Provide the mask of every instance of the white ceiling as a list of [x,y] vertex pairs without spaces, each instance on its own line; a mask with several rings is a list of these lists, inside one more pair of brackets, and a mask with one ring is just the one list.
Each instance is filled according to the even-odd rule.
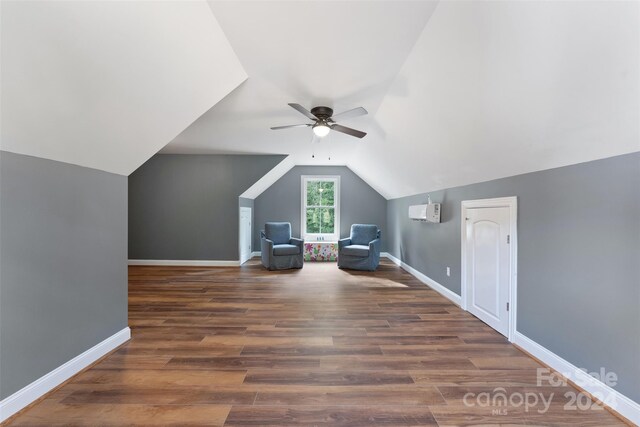
[[[250,153],[289,154],[287,161],[250,190],[257,194],[288,167],[298,164],[345,164],[387,198],[392,198],[596,159],[640,150],[640,1],[603,2],[435,1],[251,1],[3,1],[1,10],[2,64],[2,149],[128,175],[163,146],[168,153]],[[308,122],[286,104],[294,101],[308,108],[324,103],[339,112],[362,105],[372,114],[342,123],[370,133],[362,141],[333,131],[322,143],[311,144],[310,128],[271,131],[270,126]]]
[[324,144],[316,150],[316,158],[312,159],[311,129],[307,128],[272,131],[271,126],[306,123],[310,121],[288,106],[292,101],[309,108],[319,105],[333,107],[336,113],[360,106],[365,107],[372,115],[345,121],[344,125],[367,131],[376,128],[373,116],[435,7],[436,2],[410,1],[214,1],[209,4],[249,76],[248,80],[184,131],[162,151],[169,153],[269,153],[290,154],[293,164],[346,164],[356,146],[368,143],[333,131],[328,138],[330,150]]
[[[191,125],[165,148],[164,152],[231,152],[291,154],[290,164],[346,164],[387,198],[392,198],[612,156],[640,150],[639,2],[575,2],[445,1],[438,4],[420,1],[286,2],[211,2],[211,8],[250,77],[245,83]],[[317,145],[316,158],[311,160],[311,131],[305,128],[271,132],[270,126],[305,122],[305,118],[285,105],[293,101],[308,107],[325,103],[339,111],[362,105],[372,113],[369,117],[354,119],[343,124],[370,132],[362,141],[332,132],[328,144]]]
[[205,1],[170,1],[166,2],[130,1],[2,1],[1,37],[2,41],[2,121],[1,146],[3,150],[61,161],[125,175],[131,173],[198,117],[246,79],[246,74]]
[[640,2],[476,2],[441,2],[437,8],[378,111],[376,118],[387,137],[372,137],[354,153],[347,164],[388,198],[398,197],[577,163],[640,150]]

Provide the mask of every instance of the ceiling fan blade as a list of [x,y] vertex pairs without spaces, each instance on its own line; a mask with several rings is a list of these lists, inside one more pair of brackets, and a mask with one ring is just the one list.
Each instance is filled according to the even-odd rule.
[[353,109],[340,113],[331,117],[333,121],[337,121],[346,119],[360,116],[368,114],[367,110],[362,107],[358,107]]
[[312,120],[317,120],[317,117],[312,114],[311,112],[300,105],[295,103],[289,103],[288,105],[307,117],[308,118]]
[[312,124],[298,124],[294,125],[289,125],[281,126],[271,127],[272,130],[286,129],[288,128],[307,127],[312,126]]
[[366,133],[358,130],[347,127],[338,124],[334,124],[330,126],[332,130],[334,130],[340,132],[359,138],[363,138],[366,134]]

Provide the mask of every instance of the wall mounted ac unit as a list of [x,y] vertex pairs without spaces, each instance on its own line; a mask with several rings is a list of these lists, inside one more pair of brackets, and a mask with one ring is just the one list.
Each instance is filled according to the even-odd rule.
[[441,205],[438,203],[429,203],[431,204],[417,205],[409,206],[409,218],[413,220],[426,221],[436,223],[440,223],[440,219]]

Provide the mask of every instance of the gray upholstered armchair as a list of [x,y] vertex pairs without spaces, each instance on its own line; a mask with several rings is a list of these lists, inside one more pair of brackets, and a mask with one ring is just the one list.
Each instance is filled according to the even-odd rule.
[[373,271],[378,267],[381,247],[380,232],[379,228],[375,225],[367,224],[353,224],[351,227],[350,237],[338,241],[338,267],[342,268]]
[[261,258],[263,266],[271,270],[276,270],[296,268],[303,268],[303,239],[291,238],[291,225],[287,222],[267,222],[265,225],[265,230],[261,232]]

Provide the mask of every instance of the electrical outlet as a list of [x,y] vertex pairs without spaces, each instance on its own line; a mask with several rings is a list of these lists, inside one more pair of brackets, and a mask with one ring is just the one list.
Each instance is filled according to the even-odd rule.
[[449,276],[451,276],[451,271],[449,266],[448,268],[447,266],[446,271],[447,276],[451,277]]

